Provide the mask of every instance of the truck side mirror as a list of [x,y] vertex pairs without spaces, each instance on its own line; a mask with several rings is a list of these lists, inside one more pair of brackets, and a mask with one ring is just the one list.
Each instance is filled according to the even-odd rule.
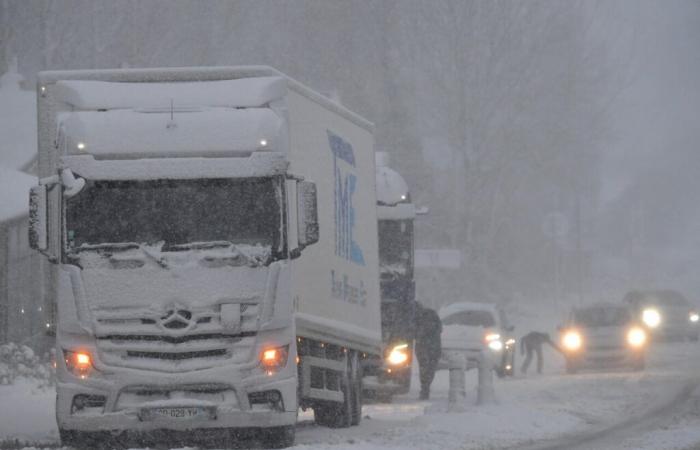
[[297,187],[298,237],[298,241],[300,248],[316,243],[319,239],[319,230],[317,204],[317,192],[315,183],[307,181],[299,181]]
[[47,185],[37,185],[30,188],[29,205],[29,244],[31,248],[36,250],[47,256],[48,247],[47,206]]

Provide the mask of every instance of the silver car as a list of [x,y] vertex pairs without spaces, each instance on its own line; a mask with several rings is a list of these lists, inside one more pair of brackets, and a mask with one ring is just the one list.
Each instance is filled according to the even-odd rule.
[[631,309],[624,305],[602,303],[591,306],[573,309],[565,326],[560,328],[561,334],[560,338],[562,350],[566,358],[566,373],[575,373],[579,370],[589,368],[629,367],[635,370],[642,370],[645,365],[646,352],[648,344],[648,335],[646,330],[636,319]]

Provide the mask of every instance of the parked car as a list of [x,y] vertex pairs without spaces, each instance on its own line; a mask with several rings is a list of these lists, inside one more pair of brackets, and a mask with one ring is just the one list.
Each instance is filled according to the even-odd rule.
[[624,297],[623,302],[630,307],[644,324],[653,337],[670,340],[687,340],[698,341],[700,328],[700,315],[697,308],[691,305],[687,299],[679,292],[671,290],[655,290],[653,291],[631,291]]
[[575,373],[582,368],[630,367],[634,370],[642,370],[645,365],[645,360],[648,343],[648,334],[646,330],[636,318],[631,309],[624,305],[602,303],[582,308],[574,308],[571,312],[565,326],[561,328],[561,346],[566,358],[566,373]]
[[441,336],[443,352],[447,358],[453,352],[465,353],[468,365],[475,366],[482,351],[488,356],[498,376],[510,376],[514,375],[515,359],[515,340],[512,334],[514,327],[509,324],[505,312],[499,307],[493,304],[461,302],[449,305],[440,309],[439,313],[443,326],[443,331]]

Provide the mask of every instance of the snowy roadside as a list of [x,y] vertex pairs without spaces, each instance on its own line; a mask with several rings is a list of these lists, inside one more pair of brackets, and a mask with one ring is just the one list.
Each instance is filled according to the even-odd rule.
[[[392,415],[381,414],[381,409],[373,416],[374,406],[366,408],[365,414],[370,416],[359,429],[341,430],[324,430],[314,427],[300,428],[298,441],[303,449],[333,449],[338,450],[355,448],[438,449],[489,449],[514,448],[608,427],[664,405],[682,389],[684,378],[692,371],[682,362],[690,362],[686,352],[699,353],[697,346],[670,346],[665,352],[655,352],[650,361],[650,369],[646,372],[589,373],[573,376],[560,375],[564,372],[559,364],[553,364],[544,375],[496,381],[498,404],[481,407],[475,406],[476,394],[473,389],[469,392],[464,413],[450,414],[445,412],[447,400],[447,373],[440,373],[435,383],[433,400],[427,405],[400,398]],[[468,386],[476,386],[475,373],[468,376]],[[423,414],[414,408],[423,407]]]
[[[563,375],[562,361],[554,354],[549,355],[545,374],[494,381],[498,403],[488,406],[476,407],[476,373],[468,372],[467,383],[468,393],[462,414],[447,413],[447,372],[439,372],[433,388],[433,396],[430,402],[417,401],[415,388],[409,395],[397,398],[392,405],[366,405],[361,426],[341,430],[318,427],[313,424],[311,412],[301,413],[296,448],[308,450],[379,449],[491,449],[514,448],[608,427],[649,411],[669,402],[682,388],[686,380],[700,369],[700,346],[693,344],[662,345],[653,350],[646,372],[585,373],[573,376]],[[58,443],[53,414],[54,393],[50,390],[37,390],[30,382],[22,381],[13,386],[0,386],[0,441],[16,438],[26,442],[40,443],[45,442]],[[621,448],[683,448],[700,440],[700,432],[694,432],[691,424],[697,425],[700,420],[691,413],[669,429],[677,432],[660,429],[643,438],[655,444],[643,447],[639,441],[634,446]]]

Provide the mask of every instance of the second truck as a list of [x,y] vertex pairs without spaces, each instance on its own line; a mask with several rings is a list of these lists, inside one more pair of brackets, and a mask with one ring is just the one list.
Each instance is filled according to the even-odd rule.
[[389,166],[389,154],[384,152],[377,152],[376,157],[377,210],[378,224],[379,268],[380,274],[382,335],[384,348],[382,357],[367,358],[365,365],[364,389],[368,397],[389,403],[394,395],[407,393],[410,388],[416,322],[417,304],[415,300],[414,263],[414,220],[416,216],[416,209],[412,201],[407,184],[401,175]]

